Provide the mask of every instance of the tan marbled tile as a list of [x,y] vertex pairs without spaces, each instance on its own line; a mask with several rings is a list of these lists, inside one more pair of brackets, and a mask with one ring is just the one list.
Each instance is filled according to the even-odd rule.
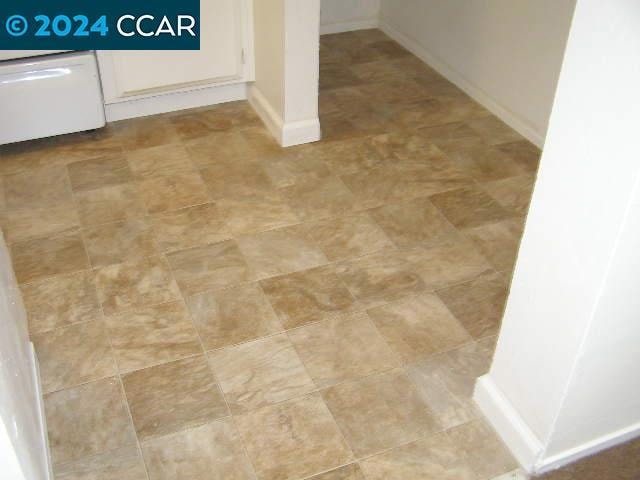
[[450,152],[466,148],[471,148],[486,145],[486,143],[482,136],[481,136],[466,124],[461,122],[456,122],[447,124],[429,127],[418,128],[419,134],[429,141],[436,145],[442,150],[446,152]]
[[83,237],[91,264],[95,268],[154,255],[159,252],[151,226],[146,220],[141,219],[110,223],[83,229]]
[[125,406],[125,402],[119,379],[112,377],[69,389],[61,390],[44,396],[44,401],[52,463],[55,465],[72,461],[135,444],[135,433]]
[[425,283],[417,272],[414,265],[409,262],[405,253],[392,250],[382,250],[382,251],[351,260],[342,262],[337,265],[336,272],[352,294],[363,306],[368,308],[425,291]]
[[470,281],[440,290],[436,293],[470,334],[475,338],[481,338],[497,334],[499,330],[504,307],[508,293],[508,287],[505,278],[500,274],[488,272]]
[[490,270],[491,266],[483,256],[475,249],[473,244],[464,238],[434,247],[414,249],[406,253],[408,261],[413,264],[415,271],[419,274],[427,288],[433,290],[470,280]]
[[217,132],[222,132],[230,130],[235,127],[243,127],[255,125],[259,125],[261,121],[250,105],[245,101],[236,101],[195,109],[191,109],[187,112],[178,112],[172,115],[170,120],[180,136],[184,140],[189,140],[205,136]]
[[[414,160],[427,161],[435,159],[439,157],[443,157],[443,153],[433,144],[426,139],[410,131],[401,130],[397,131],[388,132],[372,137],[370,141],[371,147],[379,156],[392,163],[396,163],[400,160]],[[401,110],[403,112],[404,106]]]
[[240,135],[245,139],[253,155],[258,157],[270,155],[278,155],[285,151],[283,147],[281,147],[273,136],[264,125],[261,123],[253,126],[244,127],[239,130]]
[[382,335],[391,347],[401,358],[405,362],[411,362],[428,355],[453,348],[471,341],[471,337],[438,297],[430,292],[404,300],[371,309],[367,312]]
[[210,290],[215,290],[250,281],[250,273],[246,261],[234,240],[229,240],[206,246],[177,251],[166,255],[174,275],[182,293],[186,296],[192,295]]
[[195,172],[183,172],[167,174],[159,174],[152,177],[141,180],[136,183],[140,195],[145,206],[149,213],[160,213],[164,212],[201,204],[208,203],[210,199],[203,181],[200,175]]
[[299,183],[293,186],[282,189],[284,195],[294,212],[303,220],[321,219],[338,215],[351,211],[353,207],[355,199],[349,190],[341,180],[337,177],[326,177],[326,178]]
[[330,176],[331,173],[326,163],[318,156],[313,153],[315,144],[307,144],[296,147],[289,147],[285,152],[280,155],[267,157],[261,160],[261,165],[269,177],[273,185],[279,188],[291,186],[301,182],[305,182],[317,180]]
[[133,311],[119,315],[109,316],[105,318],[114,355],[122,373],[188,357],[202,352],[197,333],[190,320],[189,313],[181,302],[175,302],[137,309]]
[[317,389],[285,333],[240,345],[209,353],[210,363],[224,393],[231,412],[236,415],[265,406],[281,402],[310,392]]
[[96,283],[99,299],[105,314],[110,315],[141,307],[174,301],[180,298],[180,293],[166,260],[161,257],[149,257],[138,260],[130,261],[125,263],[112,265],[98,269],[96,273]]
[[7,243],[30,240],[64,233],[72,230],[80,224],[74,203],[63,203],[53,204],[47,207],[35,207],[10,209],[0,213],[0,223]]
[[292,480],[302,478],[329,470],[347,463],[353,459],[352,453],[342,437],[336,424],[319,394],[312,394],[307,396],[276,405],[256,410],[236,418],[238,428],[243,438],[249,457],[253,464],[258,477],[262,480]]
[[43,392],[47,393],[65,388],[71,387],[117,374],[116,366],[102,321],[91,321],[39,334],[32,337],[39,363],[41,381]]
[[[347,118],[352,119],[353,115],[364,113],[362,114],[372,113],[372,105],[370,99],[356,86],[343,86],[343,87],[332,89],[324,94],[323,98],[330,101],[338,107],[336,111],[338,111]],[[340,67],[341,70],[347,71],[349,67]]]
[[95,286],[93,273],[88,271],[66,275],[56,276],[21,286],[21,292],[28,316],[29,330],[32,334],[85,321],[100,319],[101,313]]
[[476,474],[478,478],[491,478],[511,471],[518,468],[518,464],[493,430],[482,420],[476,420],[447,431],[447,435],[465,457],[467,463]]
[[534,185],[535,181],[535,177],[530,175],[523,175],[499,180],[482,184],[481,187],[502,206],[510,212],[516,215],[526,215],[528,211]]
[[406,78],[405,75],[396,68],[386,58],[369,62],[356,64],[350,67],[351,72],[361,81],[368,83],[386,82],[396,80],[402,78]]
[[473,119],[466,122],[471,128],[484,138],[487,143],[492,144],[497,144],[520,141],[525,140],[522,136],[503,122],[493,115],[489,115],[484,117]]
[[207,245],[229,239],[231,235],[225,218],[216,204],[204,204],[153,216],[149,220],[153,228],[154,235],[160,249],[165,252],[185,249]]
[[26,283],[36,281],[49,276],[75,272],[88,269],[89,265],[87,256],[81,236],[77,230],[73,230],[51,237],[14,243],[11,247],[13,266],[18,283]]
[[347,380],[351,380],[374,373],[392,369],[400,365],[398,360],[365,312],[331,319],[290,331],[288,334],[305,366],[318,388],[328,387]]
[[515,263],[522,235],[524,224],[523,218],[514,218],[502,221],[464,230],[465,235],[471,239],[480,253],[485,256],[496,270],[501,271],[510,271],[513,267]]
[[393,247],[393,243],[368,213],[364,212],[317,221],[307,225],[308,232],[330,260],[334,261],[358,257],[388,248]]
[[289,329],[313,322],[328,318],[357,309],[358,305],[346,287],[335,273],[335,268],[329,265],[266,279],[261,282],[262,287],[285,328]]
[[206,349],[211,350],[252,340],[282,331],[282,327],[276,315],[258,283],[252,283],[217,291],[199,294],[188,298],[187,303],[192,316],[193,322]]
[[478,188],[473,186],[432,195],[430,198],[431,202],[438,208],[449,221],[459,228],[469,228],[506,219],[510,217],[510,213],[487,194]]
[[261,279],[302,270],[328,263],[328,259],[315,244],[304,227],[299,225],[292,226],[251,235],[237,237],[238,244],[247,261],[252,279]]
[[200,168],[221,163],[229,164],[235,162],[243,162],[252,157],[253,153],[244,137],[237,131],[233,130],[228,132],[219,132],[191,141],[184,143],[194,164]]
[[466,171],[476,180],[480,182],[489,182],[525,174],[526,173],[522,168],[507,155],[503,153],[495,147],[485,147],[483,146],[458,150],[448,154],[448,158],[458,166]]
[[115,122],[111,125],[115,135],[120,141],[126,152],[135,149],[147,148],[177,142],[179,138],[178,134],[166,115],[151,116],[124,120]]
[[394,449],[361,461],[360,465],[368,480],[406,480],[410,479],[457,480],[478,480],[478,478],[465,460],[464,456],[459,452],[457,446],[442,432],[429,437]]
[[323,142],[311,144],[300,155],[307,156],[321,160],[329,169],[335,175],[346,175],[373,168],[379,166],[384,162],[378,151],[373,148],[371,140],[367,138],[354,138],[343,140],[323,143]]
[[321,76],[320,74],[319,87],[322,90],[326,90],[357,85],[363,83],[358,76],[357,76],[349,69],[337,65],[324,68]]
[[228,480],[251,480],[255,478],[249,461],[244,451],[241,439],[234,424],[229,420],[220,420],[185,431],[144,442],[142,447],[149,474],[149,480],[181,480],[185,479],[196,480],[221,479]]
[[220,161],[201,169],[200,172],[212,199],[216,200],[227,197],[251,194],[258,195],[273,188],[273,184],[260,162],[252,160],[250,161],[235,158],[224,161]]
[[69,181],[65,166],[48,166],[10,175],[4,177],[4,192],[6,208],[10,210],[15,209],[39,207],[48,207],[59,204],[68,204],[72,199]]
[[218,200],[217,204],[221,214],[232,234],[237,235],[260,232],[299,223],[299,219],[286,201],[281,192],[271,189],[259,193],[236,195]]
[[[408,128],[414,128],[437,126],[472,119],[486,115],[486,110],[468,97],[460,96],[455,97],[449,97],[431,98],[409,105],[401,110],[399,117],[399,121]],[[433,92],[425,88],[428,96]]]
[[322,140],[329,141],[341,140],[364,136],[365,134],[360,128],[351,121],[340,111],[335,111],[337,112],[326,113],[320,116]]
[[129,151],[126,155],[131,171],[136,178],[149,178],[160,175],[169,175],[175,173],[188,172],[196,170],[185,147],[181,144],[171,144]]
[[393,82],[388,82],[368,83],[357,87],[369,98],[375,98],[377,102],[387,104],[404,104],[418,102],[429,98],[429,92],[425,90],[421,84],[412,79],[403,78]]
[[355,199],[354,207],[358,210],[378,207],[390,203],[405,200],[407,199],[406,186],[407,188],[406,174],[403,178],[401,172],[389,165],[384,165],[379,167],[357,172],[340,177],[353,194]]
[[228,415],[228,411],[223,396],[203,355],[147,368],[123,375],[122,380],[137,435],[140,440],[160,436],[194,427]]
[[528,141],[524,140],[496,145],[498,149],[507,155],[522,168],[528,172],[535,173],[538,169],[541,153],[540,149]]
[[381,226],[387,236],[399,247],[405,247],[418,245],[433,246],[450,241],[458,236],[457,231],[432,204],[428,198],[419,198],[409,202],[397,204],[390,204],[373,210],[369,212],[377,224]]
[[418,390],[438,419],[439,423],[446,429],[461,425],[478,417],[478,412],[472,397],[476,379],[486,373],[489,369],[493,352],[484,342],[480,343],[475,342],[456,349],[431,356],[406,367],[407,373],[416,386]]
[[76,193],[88,190],[127,183],[133,178],[129,165],[125,157],[121,155],[113,155],[71,163],[67,166],[72,189]]
[[137,445],[132,445],[81,459],[77,461],[59,465],[54,469],[55,480],[147,480],[145,466]]
[[76,208],[82,224],[88,226],[130,219],[141,218],[148,215],[137,190],[134,185],[126,184],[116,185],[80,192],[74,194]]
[[429,408],[404,372],[396,370],[391,372],[373,375],[356,381],[339,384],[322,391],[322,396],[351,448],[358,457],[367,456],[411,441],[438,430],[439,426]]
[[309,480],[366,480],[358,464],[354,463],[346,466],[335,469],[328,472],[311,477]]

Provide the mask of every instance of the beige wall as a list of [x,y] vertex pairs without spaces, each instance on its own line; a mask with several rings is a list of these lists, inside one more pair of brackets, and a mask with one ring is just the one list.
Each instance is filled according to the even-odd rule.
[[321,0],[321,33],[332,33],[363,28],[371,28],[377,26],[380,6],[380,0]]
[[574,6],[576,0],[488,0],[480,1],[458,0],[381,0],[380,22],[383,28],[456,83],[521,133],[540,145],[544,139]]

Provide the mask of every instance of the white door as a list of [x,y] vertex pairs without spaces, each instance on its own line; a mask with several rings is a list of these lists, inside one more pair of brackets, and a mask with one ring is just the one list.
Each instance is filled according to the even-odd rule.
[[[98,52],[103,72],[103,85],[107,102],[127,97],[162,91],[174,90],[199,85],[217,83],[228,83],[243,80],[243,34],[248,22],[244,1],[232,0],[201,0],[200,35],[200,51],[128,51]],[[104,78],[106,74],[112,77]]]

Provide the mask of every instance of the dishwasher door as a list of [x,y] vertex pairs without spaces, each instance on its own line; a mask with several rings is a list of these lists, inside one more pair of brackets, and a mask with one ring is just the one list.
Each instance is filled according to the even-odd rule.
[[0,144],[9,143],[98,128],[105,126],[105,116],[101,88],[95,56],[92,52],[73,53],[0,62]]

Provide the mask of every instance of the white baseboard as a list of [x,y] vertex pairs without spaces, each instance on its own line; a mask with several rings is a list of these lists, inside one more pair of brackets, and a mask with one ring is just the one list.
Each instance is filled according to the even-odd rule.
[[465,92],[515,130],[540,148],[544,146],[545,135],[516,114],[501,104],[480,88],[468,80],[414,39],[406,35],[387,22],[381,21],[380,28],[390,37],[399,43]]
[[371,18],[361,19],[344,22],[329,23],[320,25],[320,35],[332,34],[344,32],[375,28],[377,28],[379,24],[377,16]]
[[270,132],[276,139],[281,146],[285,147],[318,141],[321,137],[319,118],[293,122],[284,123],[281,117],[256,86],[252,85],[249,89],[248,98],[250,103],[256,112],[260,117]]
[[36,396],[38,416],[38,421],[42,438],[42,444],[44,447],[46,458],[46,468],[47,480],[53,480],[53,473],[46,419],[44,405],[43,391],[41,387],[42,383],[41,381],[39,363],[34,345],[30,342],[29,344],[31,348],[30,353],[32,366],[31,366],[35,383],[34,391]]
[[523,469],[530,473],[534,471],[538,459],[543,450],[543,445],[512,405],[495,384],[489,375],[484,375],[477,380],[473,397],[480,410],[499,435]]
[[153,96],[112,103],[105,105],[106,116],[108,122],[126,119],[171,112],[186,109],[199,107],[239,100],[247,100],[247,83],[242,83],[228,85],[212,86],[185,91],[160,94]]

